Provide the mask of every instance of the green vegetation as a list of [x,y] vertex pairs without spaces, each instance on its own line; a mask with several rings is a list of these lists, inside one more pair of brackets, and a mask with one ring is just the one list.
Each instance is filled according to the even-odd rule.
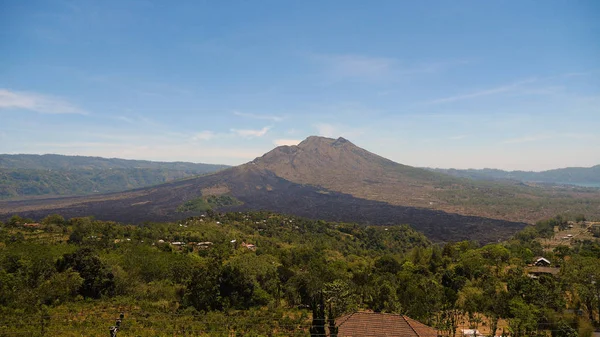
[[204,212],[215,209],[221,207],[233,206],[242,204],[242,202],[232,196],[226,195],[218,195],[220,196],[210,195],[212,196],[201,197],[187,201],[182,205],[177,208],[177,212],[186,212],[191,211],[200,212]]
[[[140,336],[192,335],[197,336],[308,336],[323,332],[326,320],[359,309],[405,314],[450,334],[458,328],[474,327],[487,332],[511,332],[511,336],[588,336],[600,320],[600,282],[592,282],[600,278],[600,242],[591,240],[575,241],[569,246],[561,246],[546,252],[539,241],[567,222],[564,217],[556,217],[527,228],[507,242],[480,246],[470,241],[433,245],[422,235],[404,225],[381,227],[310,220],[265,212],[215,214],[206,215],[174,223],[158,223],[134,226],[83,218],[65,219],[58,215],[51,215],[40,221],[40,225],[25,227],[31,220],[13,216],[0,230],[0,327],[6,332],[30,335],[71,336],[104,336],[121,311],[125,313],[122,334]],[[543,256],[550,260],[556,273],[528,276],[534,256]],[[203,203],[217,202],[219,197],[205,199]]]
[[54,155],[0,155],[0,199],[18,198],[38,196],[57,196],[80,195],[114,192],[154,185],[216,171],[227,167],[223,165],[200,164],[176,162],[170,163],[90,157]]

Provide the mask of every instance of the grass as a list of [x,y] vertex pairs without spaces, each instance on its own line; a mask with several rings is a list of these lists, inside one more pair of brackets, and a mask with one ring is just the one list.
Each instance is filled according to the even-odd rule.
[[211,195],[190,200],[181,205],[177,208],[177,212],[199,211],[203,212],[217,208],[222,207],[241,205],[243,203],[232,196],[226,195],[214,196],[216,195]]

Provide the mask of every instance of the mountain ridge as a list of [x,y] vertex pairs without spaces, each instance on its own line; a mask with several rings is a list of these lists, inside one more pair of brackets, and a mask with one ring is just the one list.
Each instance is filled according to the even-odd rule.
[[551,184],[568,184],[581,186],[600,187],[600,165],[595,165],[590,167],[570,167],[540,171],[528,171],[520,170],[508,171],[504,170],[487,168],[481,169],[454,169],[426,168],[429,170],[454,176],[459,177],[480,180],[514,180],[524,182],[542,183]]
[[222,195],[239,200],[241,204],[221,209],[226,210],[267,210],[318,219],[376,224],[409,224],[438,241],[474,239],[483,242],[490,242],[510,236],[527,223],[568,211],[582,213],[591,217],[600,215],[600,192],[568,189],[547,189],[512,183],[497,183],[464,179],[396,163],[359,147],[344,138],[309,137],[298,145],[277,147],[248,163],[202,176],[129,191],[88,197],[14,202],[0,202],[0,214],[21,213],[38,218],[50,213],[62,213],[66,216],[80,216],[93,215],[101,219],[130,222],[174,220],[201,214],[195,211],[177,212],[180,206],[196,199]]
[[70,156],[50,154],[42,155],[2,155],[0,157],[0,199],[17,198],[32,198],[77,195],[86,195],[98,193],[106,193],[156,185],[162,183],[217,171],[229,167],[224,165],[200,164],[181,162],[158,162],[83,156]]
[[208,172],[229,167],[228,165],[185,162],[179,161],[171,162],[114,158],[109,158],[94,156],[64,155],[58,154],[0,154],[0,168],[9,169],[82,169],[129,168],[171,169],[202,171]]

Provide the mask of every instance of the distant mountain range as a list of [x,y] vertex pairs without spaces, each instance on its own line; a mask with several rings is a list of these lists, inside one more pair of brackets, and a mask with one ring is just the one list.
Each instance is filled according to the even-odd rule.
[[130,189],[155,185],[170,181],[217,171],[229,167],[224,165],[201,164],[181,162],[156,162],[136,160],[110,159],[97,157],[69,156],[51,154],[43,155],[31,155],[27,154],[7,155],[0,155],[0,199],[29,197],[81,195],[122,191]]
[[573,167],[549,170],[540,172],[520,171],[506,171],[495,169],[442,169],[432,168],[428,170],[458,177],[480,180],[513,180],[518,181],[562,185],[572,185],[588,187],[600,187],[600,164],[589,168]]
[[229,210],[268,210],[319,219],[376,224],[409,224],[437,241],[450,241],[470,239],[487,242],[505,238],[523,227],[524,223],[566,212],[584,213],[589,216],[600,216],[600,191],[571,188],[549,188],[528,186],[517,182],[505,182],[475,181],[396,163],[365,150],[342,138],[309,137],[297,146],[281,146],[248,163],[202,176],[124,192],[82,197],[0,202],[0,217],[15,213],[36,218],[52,213],[59,213],[69,217],[93,215],[101,219],[134,222],[174,220],[200,214],[208,209]]

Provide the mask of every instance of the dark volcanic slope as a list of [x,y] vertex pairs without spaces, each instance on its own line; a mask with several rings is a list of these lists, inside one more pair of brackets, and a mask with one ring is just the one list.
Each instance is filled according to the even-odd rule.
[[293,183],[255,165],[248,164],[211,175],[187,180],[164,184],[156,187],[94,197],[97,199],[69,198],[23,202],[0,202],[0,214],[18,213],[24,216],[39,218],[51,213],[59,213],[68,217],[92,215],[99,219],[138,223],[146,221],[160,221],[182,219],[195,213],[178,213],[174,210],[184,202],[197,197],[201,194],[231,194],[245,203],[228,210],[268,210],[319,219],[387,225],[408,223],[435,241],[477,240],[481,242],[489,242],[508,237],[525,225],[520,223],[453,214],[420,208],[391,205],[383,202],[361,199],[343,193],[321,190],[312,186]]

